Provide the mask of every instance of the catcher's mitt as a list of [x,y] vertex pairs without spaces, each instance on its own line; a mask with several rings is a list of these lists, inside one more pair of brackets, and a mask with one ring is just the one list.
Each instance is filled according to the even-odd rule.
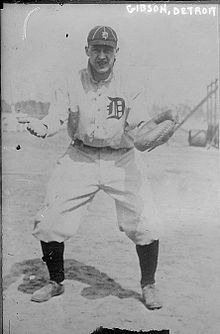
[[138,151],[144,151],[148,150],[148,152],[152,150],[158,146],[163,144],[168,141],[171,136],[173,135],[176,123],[176,122],[170,120],[166,120],[160,123],[153,126],[152,127],[152,123],[148,122],[143,122],[137,129],[134,140],[134,145]]

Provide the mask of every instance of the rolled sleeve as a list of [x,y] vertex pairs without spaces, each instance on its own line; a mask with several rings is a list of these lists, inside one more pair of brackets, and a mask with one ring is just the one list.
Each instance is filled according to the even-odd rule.
[[51,136],[58,132],[62,125],[67,121],[69,112],[69,107],[67,91],[63,88],[55,88],[52,94],[52,99],[49,110],[48,115],[42,119],[43,124],[47,126],[48,130],[48,132],[47,136]]
[[128,100],[129,101],[129,105],[128,107],[129,111],[127,119],[128,124],[131,129],[135,128],[137,125],[144,121],[147,121],[151,119],[150,107],[148,103],[146,90],[143,88],[138,89],[135,93],[131,94]]

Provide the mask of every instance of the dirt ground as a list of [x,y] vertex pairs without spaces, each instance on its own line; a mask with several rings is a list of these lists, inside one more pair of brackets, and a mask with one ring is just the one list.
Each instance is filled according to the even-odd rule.
[[100,192],[95,199],[90,211],[83,221],[77,234],[66,243],[65,258],[66,279],[64,295],[56,297],[45,303],[39,304],[30,301],[31,293],[44,283],[48,277],[45,266],[41,259],[41,254],[38,241],[31,236],[33,218],[44,198],[47,181],[58,157],[64,152],[69,140],[62,131],[60,134],[45,141],[31,136],[27,133],[3,134],[2,148],[3,162],[3,253],[4,299],[3,303],[4,319],[4,334],[84,334],[91,333],[98,327],[129,329],[139,331],[170,329],[171,334],[218,334],[220,325],[219,314],[220,309],[219,286],[220,273],[219,258],[220,251],[219,208],[219,150],[191,147],[184,143],[172,142],[151,152],[141,154],[144,172],[150,181],[156,206],[163,223],[163,231],[160,244],[160,255],[157,276],[157,284],[160,289],[164,305],[161,310],[151,311],[146,309],[140,299],[140,276],[137,256],[132,242],[122,233],[118,231],[113,202],[104,194]]

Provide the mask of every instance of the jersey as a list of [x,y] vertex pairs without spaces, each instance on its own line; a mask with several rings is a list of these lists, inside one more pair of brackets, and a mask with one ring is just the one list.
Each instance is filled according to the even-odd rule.
[[144,88],[137,85],[134,77],[129,81],[127,76],[126,78],[118,71],[112,71],[107,79],[96,83],[92,76],[89,63],[87,68],[81,70],[75,75],[68,75],[66,82],[55,90],[54,95],[54,99],[50,107],[48,115],[43,119],[43,123],[48,127],[48,136],[55,134],[63,123],[67,121],[68,133],[72,140],[79,139],[86,145],[96,147],[104,147],[109,146],[115,149],[122,148],[130,148],[134,146],[132,131],[141,121],[149,120],[150,116],[147,107],[146,92]]

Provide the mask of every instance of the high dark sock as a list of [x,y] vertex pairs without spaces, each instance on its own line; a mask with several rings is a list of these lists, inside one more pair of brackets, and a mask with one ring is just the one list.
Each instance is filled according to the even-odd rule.
[[136,245],[136,249],[139,259],[140,266],[141,272],[141,286],[142,288],[148,284],[151,284],[155,283],[155,274],[157,266],[159,249],[159,240],[154,240],[151,244],[147,245]]
[[43,254],[42,260],[46,263],[49,272],[50,278],[50,280],[52,280],[58,283],[62,282],[65,278],[64,273],[64,260],[63,256],[64,252],[64,242],[59,243],[55,241],[47,243],[43,241],[41,241],[41,246]]

